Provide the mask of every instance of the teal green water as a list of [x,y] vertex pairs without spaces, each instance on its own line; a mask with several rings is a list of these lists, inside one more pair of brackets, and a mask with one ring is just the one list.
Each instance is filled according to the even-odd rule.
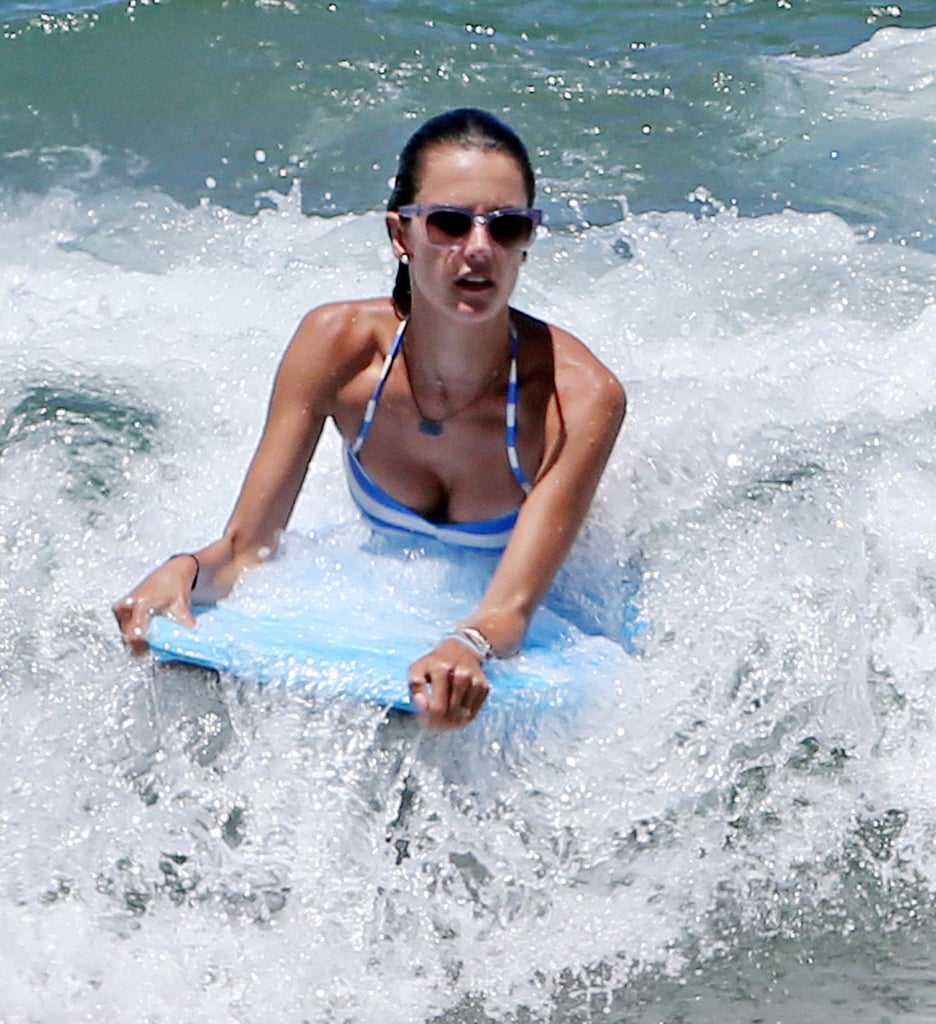
[[[244,212],[255,208],[258,193],[300,179],[307,212],[359,212],[381,206],[397,152],[417,117],[460,103],[490,107],[518,125],[532,146],[555,218],[572,218],[567,202],[625,199],[634,210],[684,208],[697,185],[752,215],[784,208],[826,209],[909,233],[930,228],[904,224],[887,195],[904,195],[893,164],[868,163],[867,152],[905,147],[914,125],[881,123],[848,110],[824,109],[823,98],[806,96],[795,76],[773,89],[763,58],[842,53],[884,27],[923,28],[936,22],[928,0],[892,5],[851,0],[797,0],[788,4],[735,0],[669,0],[665,3],[610,2],[434,3],[228,3],[173,0],[168,3],[61,7],[60,13],[29,17],[30,5],[4,3],[0,18],[8,22],[0,48],[0,184],[13,189],[39,189],[89,173],[89,160],[101,160],[104,181],[155,184],[186,204],[194,203],[212,181],[211,198]],[[614,208],[596,203],[595,217],[614,217]],[[834,169],[824,168],[833,149],[838,152]]]

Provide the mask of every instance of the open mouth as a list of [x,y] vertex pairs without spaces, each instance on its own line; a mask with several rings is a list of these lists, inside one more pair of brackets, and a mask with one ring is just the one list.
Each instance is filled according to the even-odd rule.
[[457,287],[478,293],[494,287],[493,282],[489,279],[485,277],[472,275],[467,275],[456,280]]

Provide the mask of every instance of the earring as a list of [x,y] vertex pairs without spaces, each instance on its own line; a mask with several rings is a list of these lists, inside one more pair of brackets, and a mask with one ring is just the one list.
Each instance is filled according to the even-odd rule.
[[409,263],[409,257],[407,253],[403,253],[400,257],[399,262],[406,267]]

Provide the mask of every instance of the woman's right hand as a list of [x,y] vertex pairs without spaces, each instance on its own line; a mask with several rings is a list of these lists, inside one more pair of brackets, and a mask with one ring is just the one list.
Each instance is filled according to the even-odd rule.
[[421,713],[425,714],[427,725],[439,730],[464,728],[474,720],[488,696],[490,689],[490,683],[477,653],[467,648],[463,641],[446,636],[428,654],[418,659],[409,667],[409,685],[412,702]]
[[162,614],[191,629],[196,624],[191,609],[191,594],[198,576],[199,564],[195,555],[185,553],[173,556],[141,582],[137,587],[114,603],[112,610],[118,622],[124,642],[135,656],[143,655],[148,647],[145,638],[150,618],[156,614]]

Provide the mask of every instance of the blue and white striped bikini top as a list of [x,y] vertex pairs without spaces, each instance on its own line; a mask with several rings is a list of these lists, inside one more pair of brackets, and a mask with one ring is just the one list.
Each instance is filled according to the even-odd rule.
[[[350,492],[366,519],[373,525],[383,530],[400,531],[433,538],[454,545],[500,551],[506,546],[519,512],[515,510],[493,518],[471,522],[433,522],[393,498],[372,480],[360,463],[358,455],[369,433],[384,385],[403,342],[406,325],[405,321],[399,329],[385,359],[379,379],[370,398],[354,443],[344,446],[344,460]],[[526,495],[532,488],[520,465],[516,447],[519,338],[512,322],[510,328],[510,361],[506,407],[506,453],[513,475]]]

